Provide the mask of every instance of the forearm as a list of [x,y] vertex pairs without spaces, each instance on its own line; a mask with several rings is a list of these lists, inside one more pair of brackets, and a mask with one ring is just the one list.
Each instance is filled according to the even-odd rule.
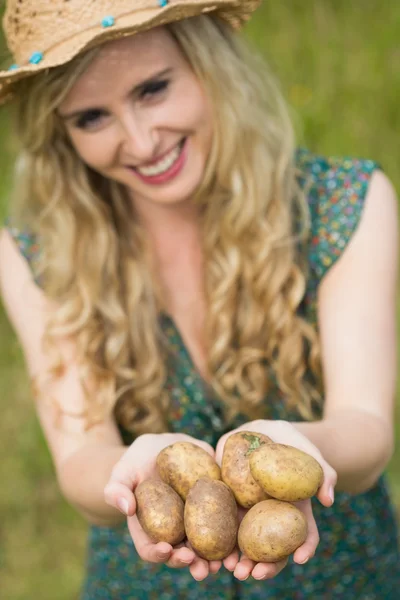
[[338,475],[337,489],[343,491],[354,494],[361,493],[372,487],[385,468],[393,452],[393,432],[391,427],[376,417],[360,411],[343,411],[317,422],[305,423],[300,422],[292,424],[315,445],[321,452],[326,461],[335,469]]
[[102,526],[112,526],[123,522],[126,517],[120,512],[106,504],[104,498],[104,489],[110,477],[112,469],[126,451],[126,446],[105,446],[92,444],[81,448],[69,457],[58,470],[58,478],[61,490],[67,501],[73,505],[90,523]]

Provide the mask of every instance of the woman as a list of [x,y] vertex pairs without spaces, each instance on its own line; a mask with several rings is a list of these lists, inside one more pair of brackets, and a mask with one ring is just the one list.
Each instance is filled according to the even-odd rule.
[[[1,237],[1,288],[6,309],[21,343],[37,395],[37,408],[63,494],[92,524],[83,599],[174,598],[394,598],[400,579],[394,517],[382,475],[393,448],[393,402],[395,379],[395,299],[397,259],[396,198],[390,182],[373,161],[325,159],[295,148],[286,108],[271,78],[259,69],[234,30],[256,8],[257,2],[160,2],[54,2],[50,10],[43,0],[31,13],[28,3],[9,2],[4,28],[16,61],[1,77],[3,98],[13,98],[21,148],[11,218]],[[135,517],[135,486],[154,472],[157,452],[177,440],[192,440],[220,460],[226,438],[239,428],[265,433],[274,440],[302,448],[314,456],[324,469],[324,481],[313,506],[316,526],[309,501],[300,505],[309,522],[309,536],[289,563],[255,564],[235,552],[221,563],[201,560],[190,547],[150,543]]]

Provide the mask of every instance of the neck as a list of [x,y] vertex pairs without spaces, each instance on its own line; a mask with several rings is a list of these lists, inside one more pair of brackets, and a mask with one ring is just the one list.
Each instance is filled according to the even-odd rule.
[[199,214],[197,207],[190,203],[183,203],[179,205],[169,206],[153,204],[144,205],[135,203],[136,212],[141,223],[149,236],[158,264],[164,268],[171,266],[185,256],[193,255],[193,251],[200,248]]

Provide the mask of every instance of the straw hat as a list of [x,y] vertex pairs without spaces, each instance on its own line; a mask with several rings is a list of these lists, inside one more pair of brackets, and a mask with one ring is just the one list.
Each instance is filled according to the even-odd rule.
[[263,0],[70,0],[8,0],[3,22],[3,26],[8,47],[13,57],[13,62],[7,70],[0,71],[0,104],[12,97],[12,84],[19,80],[48,68],[63,64],[69,61],[81,52],[100,43],[174,21],[204,13],[215,12],[235,28],[241,27]]

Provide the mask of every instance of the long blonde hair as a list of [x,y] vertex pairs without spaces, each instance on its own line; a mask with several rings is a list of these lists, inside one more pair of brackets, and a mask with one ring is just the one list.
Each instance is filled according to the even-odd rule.
[[[294,159],[294,137],[287,109],[273,77],[229,26],[207,15],[167,25],[207,93],[214,110],[215,135],[203,182],[195,197],[200,206],[205,271],[207,355],[211,384],[224,403],[228,421],[240,412],[253,417],[262,415],[266,395],[275,379],[288,404],[306,418],[311,417],[313,401],[319,398],[319,387],[305,376],[310,368],[317,382],[320,375],[319,345],[315,329],[297,313],[305,293],[307,272],[299,250],[309,231],[307,202],[297,183]],[[57,303],[46,333],[46,344],[50,349],[61,335],[76,339],[83,382],[96,381],[97,394],[87,393],[87,419],[88,427],[112,410],[121,426],[135,434],[168,430],[168,397],[165,386],[170,351],[161,331],[155,281],[149,266],[149,249],[123,187],[105,179],[84,164],[73,149],[55,110],[98,51],[94,48],[73,62],[21,83],[16,108],[17,130],[21,144],[15,199],[20,217],[39,238],[41,250],[38,273],[46,294]]]

